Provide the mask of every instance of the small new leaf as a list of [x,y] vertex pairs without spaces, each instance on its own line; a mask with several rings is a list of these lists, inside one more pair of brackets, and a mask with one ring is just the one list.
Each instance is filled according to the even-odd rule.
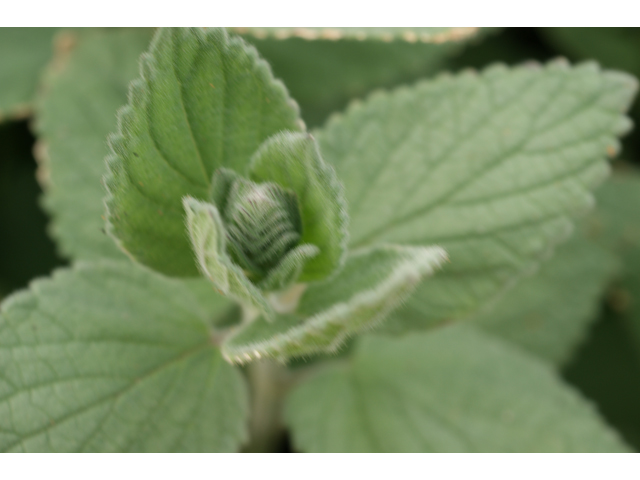
[[283,132],[268,139],[253,156],[249,168],[249,178],[256,182],[272,182],[291,190],[296,196],[300,211],[301,233],[300,243],[316,245],[320,252],[304,266],[299,281],[306,282],[322,280],[341,267],[347,251],[348,229],[348,215],[342,187],[332,167],[326,164],[321,157],[315,138],[308,134],[289,132]]
[[241,328],[224,342],[222,348],[223,354],[229,362],[241,363],[265,357],[272,357],[280,360],[321,352],[334,352],[348,337],[378,324],[395,308],[411,294],[422,279],[432,274],[447,258],[445,253],[440,247],[424,247],[380,246],[351,254],[341,272],[329,282],[310,285],[303,294],[295,313],[277,316],[271,323],[261,318]]
[[303,244],[298,246],[285,255],[277,266],[270,271],[266,277],[259,283],[259,287],[263,290],[269,291],[285,289],[297,280],[309,260],[315,257],[320,253],[320,249],[316,245]]
[[247,277],[241,268],[232,261],[227,254],[226,241],[226,232],[218,211],[215,206],[186,196],[183,203],[186,214],[186,225],[199,269],[214,285],[222,294],[228,296],[242,304],[249,305],[264,313],[269,318],[272,314],[272,310],[268,302],[259,290]]

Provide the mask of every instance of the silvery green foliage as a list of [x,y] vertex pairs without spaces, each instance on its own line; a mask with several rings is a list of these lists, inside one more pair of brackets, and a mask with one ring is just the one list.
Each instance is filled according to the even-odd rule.
[[241,363],[266,357],[274,357],[281,360],[326,351],[335,353],[347,338],[363,330],[378,326],[391,311],[408,298],[420,281],[429,276],[446,260],[445,251],[438,247],[420,247],[380,246],[352,253],[343,269],[331,281],[309,286],[302,295],[294,312],[288,312],[272,323],[260,318],[246,327],[233,333],[223,345],[223,354],[230,362]]
[[308,135],[285,132],[269,139],[259,149],[249,165],[247,173],[248,179],[224,169],[216,172],[212,184],[212,196],[214,204],[200,202],[190,197],[185,197],[184,206],[187,213],[187,227],[199,269],[222,293],[259,310],[270,318],[273,312],[261,291],[284,290],[296,281],[322,280],[341,268],[346,251],[346,232],[347,220],[341,188],[332,169],[322,162],[314,139]]
[[[519,343],[545,358],[563,357],[580,335],[572,330],[558,346],[541,334],[532,345],[522,340],[525,321],[504,327],[520,302],[497,304],[501,322],[445,328],[428,327],[477,313],[526,273],[534,270],[571,228],[573,218],[593,204],[592,189],[609,173],[605,156],[617,152],[617,138],[631,127],[624,114],[636,92],[635,79],[588,64],[573,67],[563,62],[447,75],[388,93],[378,93],[348,109],[312,135],[307,132],[296,103],[254,48],[222,29],[159,29],[140,60],[140,72],[124,93],[146,33],[106,32],[81,37],[67,61],[68,72],[51,72],[39,103],[41,144],[51,146],[43,170],[51,179],[45,202],[56,218],[54,229],[68,255],[83,261],[4,301],[0,315],[0,448],[6,451],[234,451],[251,440],[264,408],[261,389],[278,389],[280,379],[251,376],[251,390],[243,373],[277,359],[287,379],[295,374],[285,364],[313,356],[315,367],[295,377],[295,387],[276,394],[274,418],[281,407],[297,448],[309,451],[448,451],[467,450],[624,451],[626,447],[579,395],[561,382],[545,362],[517,349]],[[379,29],[368,33],[377,39],[434,42],[459,40],[471,30]],[[106,173],[106,229],[114,241],[132,259],[131,263],[92,229],[80,232],[79,226],[100,224],[103,139],[110,128]],[[360,29],[247,31],[257,35],[367,39]],[[575,290],[592,297],[613,268],[604,259],[588,271],[599,277]],[[100,52],[100,68],[127,67],[116,77],[90,73],[93,52]],[[406,335],[399,337],[360,335],[375,328]],[[324,364],[319,361],[336,352],[342,356]],[[64,135],[82,127],[82,138]],[[87,75],[79,89],[75,75]]]
[[0,31],[0,123],[8,117],[24,117],[32,107],[32,103],[37,87],[38,73],[52,56],[53,46],[52,40],[56,32],[55,28],[42,28],[32,29],[3,27]]

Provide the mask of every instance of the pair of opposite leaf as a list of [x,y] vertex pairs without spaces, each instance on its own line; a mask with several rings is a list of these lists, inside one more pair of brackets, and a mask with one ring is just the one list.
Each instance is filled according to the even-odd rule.
[[[246,179],[231,170],[219,169],[212,180],[212,204],[189,197],[184,199],[189,235],[200,270],[221,292],[263,315],[248,326],[240,329],[224,343],[223,351],[229,360],[241,362],[268,356],[282,359],[324,350],[333,350],[348,336],[383,319],[398,303],[409,295],[417,283],[445,258],[444,252],[437,248],[380,247],[352,254],[344,265],[347,217],[341,188],[332,169],[324,164],[314,140],[310,135],[285,132],[268,139],[253,156]],[[304,288],[289,288],[297,281],[311,284],[301,297],[297,298]],[[276,320],[271,319],[276,312],[280,314]]]
[[[410,294],[417,283],[446,257],[439,248],[414,248],[386,246],[352,254],[345,265],[347,233],[347,217],[342,189],[333,171],[322,159],[315,140],[309,134],[284,132],[267,139],[251,159],[245,176],[224,168],[218,169],[212,178],[210,203],[188,196],[183,199],[188,232],[199,269],[221,293],[237,301],[257,318],[244,318],[248,322],[223,344],[223,353],[231,362],[243,362],[267,356],[283,359],[325,350],[332,351],[349,336],[382,320],[396,305]],[[295,282],[312,285],[299,297],[307,286],[292,287]]]
[[141,61],[141,77],[130,85],[130,103],[119,112],[119,131],[110,138],[112,153],[108,159],[108,229],[124,250],[141,263],[168,275],[191,276],[200,272],[212,282],[216,290],[242,304],[246,320],[223,342],[222,352],[229,361],[241,362],[264,356],[282,358],[333,350],[347,337],[378,322],[409,295],[421,279],[433,272],[447,257],[438,247],[380,246],[347,254],[347,208],[341,185],[333,169],[324,162],[315,139],[306,132],[297,107],[280,81],[274,79],[270,69],[253,48],[221,29],[160,29]]
[[190,197],[184,199],[189,234],[200,271],[223,293],[245,305],[257,309],[270,318],[275,313],[262,291],[282,291],[291,286],[298,278],[302,282],[317,281],[326,278],[343,264],[346,244],[346,217],[341,188],[333,171],[322,161],[314,138],[304,133],[284,132],[267,139],[252,158],[245,178],[232,170],[223,168],[216,171],[211,184],[211,203],[203,202]]

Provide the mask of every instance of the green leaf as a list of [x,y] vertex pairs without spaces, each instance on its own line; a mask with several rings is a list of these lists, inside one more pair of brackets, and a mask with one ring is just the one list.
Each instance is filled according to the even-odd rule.
[[[412,43],[401,40],[390,42],[349,40],[329,41],[309,41],[294,37],[283,40],[271,38],[259,39],[250,35],[244,37],[253,44],[272,67],[276,77],[284,81],[292,96],[299,103],[304,120],[310,126],[320,126],[332,112],[341,111],[353,98],[359,98],[376,88],[384,88],[425,78],[444,68],[448,59],[463,50],[467,42],[425,43],[420,42]],[[478,39],[487,29],[482,29],[481,34],[472,39]]]
[[123,254],[104,232],[104,211],[102,177],[106,171],[104,159],[108,151],[105,139],[108,133],[116,129],[116,109],[126,102],[127,85],[137,72],[138,58],[150,41],[151,30],[141,30],[73,32],[65,34],[68,42],[74,46],[70,51],[60,52],[47,71],[36,105],[36,129],[38,141],[35,151],[39,164],[38,177],[45,191],[43,206],[54,219],[49,229],[63,254],[72,259],[93,260],[103,258],[123,259]]
[[469,71],[453,77],[447,75],[411,87],[371,96],[366,102],[352,106],[343,116],[334,117],[317,136],[324,158],[333,165],[345,188],[350,218],[351,249],[383,242],[414,245],[438,244],[448,252],[451,262],[434,280],[423,284],[399,314],[422,318],[423,325],[468,315],[536,265],[570,230],[572,217],[593,205],[591,191],[608,173],[605,153],[614,154],[619,146],[616,136],[627,132],[631,124],[623,114],[636,93],[636,80],[622,73],[602,72],[594,63],[571,67],[560,60],[541,67],[533,64],[511,69],[496,64],[479,74]]
[[609,295],[608,302],[613,312],[621,317],[622,322],[629,331],[631,340],[635,342],[638,354],[640,357],[640,216],[638,208],[640,201],[640,171],[634,168],[629,170],[624,170],[613,176],[598,192],[598,209],[588,224],[588,231],[600,244],[607,248],[619,258],[622,268]]
[[299,281],[304,282],[321,280],[339,269],[344,262],[348,237],[348,219],[342,186],[336,177],[334,170],[323,161],[316,142],[310,134],[284,132],[267,140],[254,155],[249,166],[249,179],[261,183],[272,182],[289,189],[296,194],[302,225],[302,235],[299,243],[313,245],[320,249],[320,253],[306,263]]
[[[2,306],[0,324],[0,451],[132,451],[234,451],[246,440],[247,392],[241,373],[222,360],[218,348],[213,344],[209,323],[221,311],[204,307],[185,285],[131,265],[102,263],[78,265],[71,270],[56,271],[52,279],[33,282],[30,290],[10,297]],[[227,305],[217,297],[220,308]]]
[[593,408],[566,385],[544,364],[497,340],[466,327],[458,325],[431,332],[413,334],[400,339],[365,337],[348,363],[337,363],[320,370],[293,391],[286,406],[285,419],[292,430],[294,446],[301,451],[328,452],[626,452],[626,447],[611,429],[604,424]]
[[408,42],[440,43],[461,41],[475,35],[479,29],[474,27],[370,27],[366,28],[360,27],[303,27],[299,28],[285,27],[238,27],[234,29],[237,33],[253,35],[258,38],[274,37],[281,40],[293,37],[302,38],[306,40],[335,40],[346,39],[391,41],[397,39],[401,39]]
[[[39,81],[41,72],[52,55],[53,51],[53,37],[57,29],[53,28],[0,28],[0,122],[6,117],[22,117],[30,113],[32,101]],[[68,45],[68,38],[59,38],[58,49],[65,49]]]
[[108,159],[110,174],[106,181],[109,192],[108,203],[108,230],[136,260],[165,274],[180,276],[192,276],[197,274],[184,224],[182,198],[188,195],[201,200],[208,200],[214,171],[222,166],[242,173],[260,144],[269,137],[282,130],[303,130],[297,107],[289,97],[283,85],[274,79],[267,64],[259,58],[257,52],[238,38],[230,37],[222,29],[159,29],[148,52],[141,59],[141,77],[131,84],[128,105],[120,111],[118,133],[110,138],[112,153]]
[[255,308],[271,317],[273,313],[270,305],[259,289],[252,284],[240,267],[229,258],[226,251],[226,233],[217,208],[213,205],[186,196],[184,203],[187,227],[198,266],[203,275],[208,278],[221,293],[241,303]]
[[321,352],[335,352],[346,339],[361,331],[381,323],[387,315],[411,294],[420,280],[432,274],[446,259],[446,254],[439,247],[417,248],[397,246],[383,246],[352,253],[348,258],[345,267],[330,281],[311,285],[305,290],[294,313],[280,315],[270,322],[261,317],[249,324],[240,328],[226,339],[222,347],[223,354],[228,361],[239,363],[267,357],[283,360],[293,357]]
[[618,269],[617,258],[611,253],[580,234],[558,248],[552,259],[542,265],[536,274],[523,280],[510,290],[493,305],[469,319],[470,323],[492,334],[521,346],[530,352],[557,365],[564,365],[571,357],[576,347],[584,341],[590,327],[600,313],[602,300],[605,291]]
[[320,252],[319,248],[314,245],[303,244],[296,247],[287,253],[282,259],[278,265],[271,270],[265,278],[259,283],[259,287],[263,290],[268,291],[281,291],[292,285],[300,276],[304,268],[310,260],[317,256]]
[[283,290],[297,280],[304,282],[323,280],[342,266],[346,252],[348,220],[341,187],[332,169],[323,162],[314,139],[309,134],[282,132],[266,140],[253,156],[247,170],[249,180],[241,177],[234,171],[223,168],[216,170],[212,180],[211,197],[215,205],[185,196],[184,205],[191,244],[200,270],[224,294],[271,317],[271,308],[260,290]]

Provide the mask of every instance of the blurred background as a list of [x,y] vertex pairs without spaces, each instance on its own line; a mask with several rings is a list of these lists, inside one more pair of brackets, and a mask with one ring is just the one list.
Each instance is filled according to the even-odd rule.
[[[542,62],[563,56],[572,61],[597,60],[603,67],[622,70],[640,77],[640,28],[557,29],[488,29],[470,42],[444,45],[347,41],[329,42],[309,42],[300,39],[276,40],[250,40],[271,64],[276,75],[284,80],[292,95],[300,104],[303,116],[310,128],[320,126],[332,112],[341,111],[353,98],[361,98],[376,89],[408,84],[444,71],[455,72],[465,68],[481,68],[497,61],[511,65],[533,60]],[[608,420],[636,450],[640,450],[640,246],[632,234],[640,230],[640,183],[626,186],[624,192],[613,189],[603,201],[620,214],[617,250],[621,265],[611,282],[598,295],[599,308],[591,320],[590,330],[571,358],[564,362],[562,375],[593,402]],[[28,108],[22,108],[3,116],[0,108],[0,298],[25,287],[33,277],[48,275],[51,270],[66,263],[47,234],[48,217],[39,206],[42,192],[35,178],[36,164],[33,154],[34,140]],[[624,139],[622,152],[614,163],[616,176],[635,179],[640,163],[640,131],[634,131]],[[2,59],[11,55],[24,58],[19,41],[3,42],[4,29],[0,29],[0,105],[3,86],[11,73],[2,67]],[[42,58],[34,59],[34,78],[23,81],[27,93],[35,88],[39,69],[49,61],[51,49],[43,49]],[[635,124],[640,124],[640,103],[636,103],[630,112]],[[40,42],[51,42],[55,33],[42,29]]]

